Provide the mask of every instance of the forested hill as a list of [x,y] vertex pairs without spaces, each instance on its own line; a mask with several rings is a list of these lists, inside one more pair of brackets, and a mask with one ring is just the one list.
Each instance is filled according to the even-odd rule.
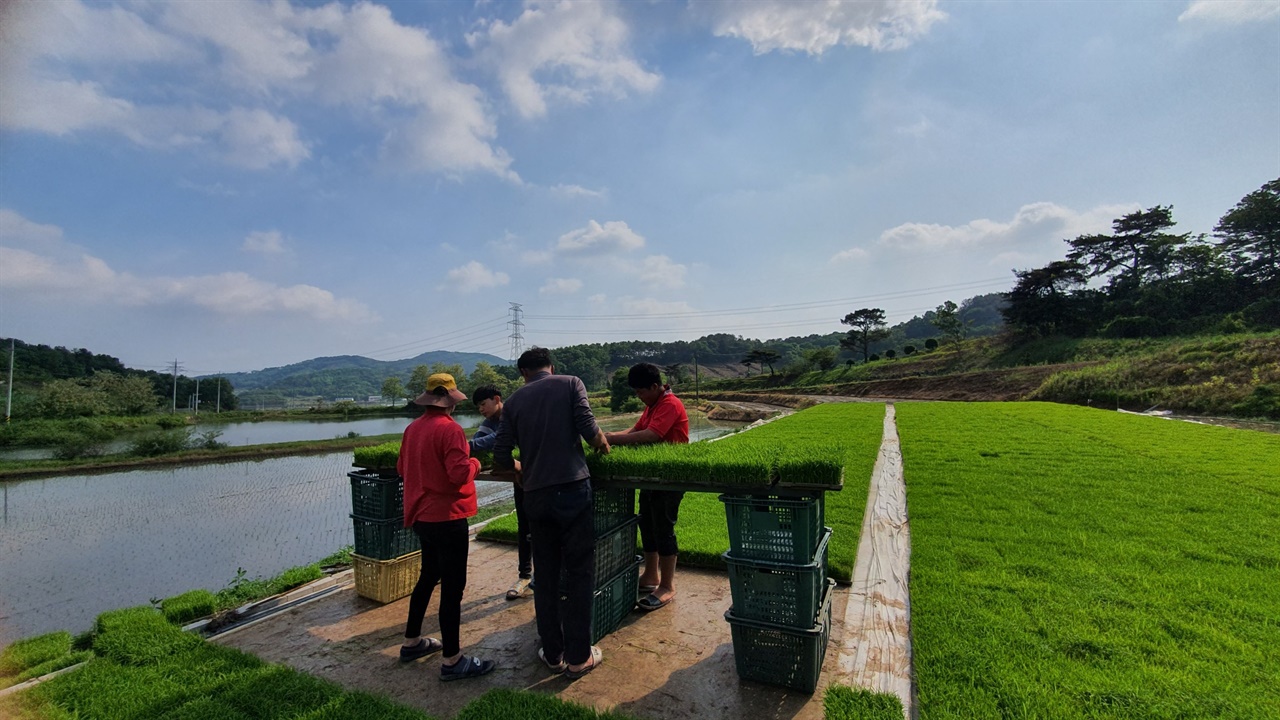
[[444,365],[461,365],[466,373],[472,372],[479,361],[493,365],[509,365],[509,361],[490,354],[446,351],[431,351],[412,358],[389,361],[381,361],[354,355],[323,357],[283,366],[243,373],[225,374],[237,391],[268,390],[287,396],[361,397],[380,394],[382,383],[389,377],[408,378],[416,366],[440,363]]

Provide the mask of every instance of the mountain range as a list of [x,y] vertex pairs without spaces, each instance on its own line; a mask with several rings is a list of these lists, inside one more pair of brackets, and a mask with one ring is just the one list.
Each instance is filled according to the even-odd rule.
[[254,391],[266,391],[292,397],[313,396],[353,397],[361,399],[367,396],[380,394],[383,381],[394,376],[406,381],[415,367],[437,363],[448,365],[461,365],[465,373],[470,374],[478,362],[486,362],[492,365],[510,365],[510,361],[490,354],[446,351],[430,351],[411,358],[388,361],[382,361],[355,355],[320,357],[280,367],[275,367],[254,371],[221,375],[229,380],[238,394]]

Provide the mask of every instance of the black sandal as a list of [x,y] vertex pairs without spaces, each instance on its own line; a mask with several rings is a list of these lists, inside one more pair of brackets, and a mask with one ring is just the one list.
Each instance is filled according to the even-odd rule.
[[407,663],[440,651],[443,647],[442,642],[434,638],[421,638],[418,644],[408,647],[402,646],[400,649],[400,662]]
[[496,662],[489,660],[481,660],[473,656],[464,656],[452,665],[441,665],[441,681],[448,681],[478,677],[490,673],[496,666]]

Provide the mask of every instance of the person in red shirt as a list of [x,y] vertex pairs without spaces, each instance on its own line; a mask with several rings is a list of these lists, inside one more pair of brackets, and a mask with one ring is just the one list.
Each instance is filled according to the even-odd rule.
[[[426,391],[414,400],[425,412],[404,431],[397,468],[403,479],[404,526],[412,527],[421,544],[421,572],[410,599],[404,642],[400,650],[400,660],[406,663],[442,650],[441,680],[473,678],[492,672],[496,663],[460,653],[461,604],[466,583],[469,543],[468,518],[477,514],[475,479],[481,466],[479,460],[471,457],[464,429],[451,417],[454,406],[465,397],[450,374],[439,373],[429,376]],[[442,640],[421,637],[422,625],[435,585],[440,584],[439,622]]]
[[[639,525],[646,566],[639,580],[641,592],[647,593],[637,602],[641,610],[655,610],[668,605],[675,596],[674,579],[678,550],[675,528],[683,492],[644,489],[639,492]],[[690,442],[688,417],[682,402],[662,382],[660,370],[652,363],[641,363],[629,368],[628,383],[645,406],[642,416],[630,430],[605,435],[610,445]]]

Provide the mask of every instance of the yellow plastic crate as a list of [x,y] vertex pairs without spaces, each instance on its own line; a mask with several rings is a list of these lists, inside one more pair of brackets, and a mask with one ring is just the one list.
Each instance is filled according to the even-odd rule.
[[409,595],[413,591],[421,571],[421,551],[417,551],[389,560],[380,560],[352,554],[356,591],[358,595],[383,603],[389,603]]

